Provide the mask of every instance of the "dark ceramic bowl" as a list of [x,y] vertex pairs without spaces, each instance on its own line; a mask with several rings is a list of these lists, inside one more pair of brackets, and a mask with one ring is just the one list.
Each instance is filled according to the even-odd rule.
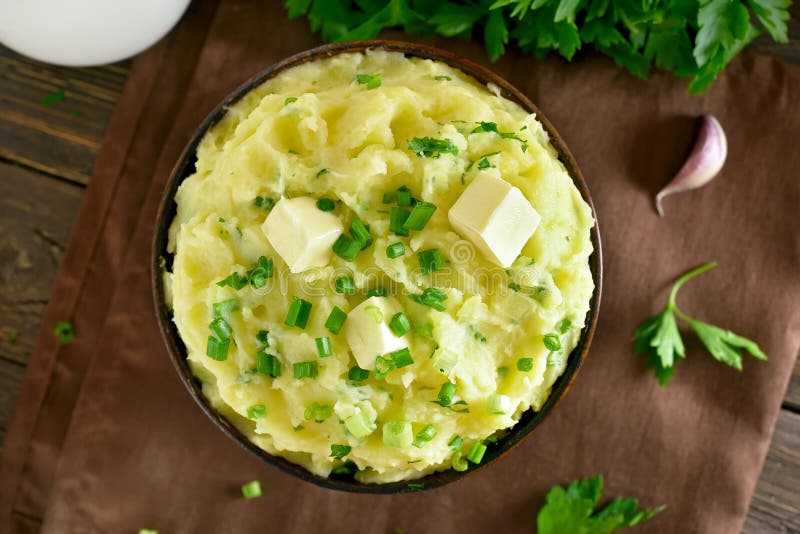
[[206,132],[224,116],[226,110],[254,88],[285,70],[304,63],[350,52],[360,52],[376,48],[400,52],[406,55],[439,61],[461,70],[484,84],[491,83],[499,87],[504,97],[517,103],[537,117],[549,134],[551,141],[584,200],[594,209],[588,188],[575,160],[556,130],[532,102],[520,91],[491,71],[473,62],[436,48],[404,42],[373,40],[326,45],[297,54],[265,69],[239,87],[209,114],[184,150],[169,179],[158,212],[153,243],[151,271],[152,287],[157,319],[171,359],[183,383],[200,408],[222,431],[239,445],[263,461],[306,481],[328,488],[352,492],[390,494],[438,487],[462,478],[493,463],[531,434],[566,395],[589,351],[597,321],[602,282],[601,242],[597,224],[591,229],[591,239],[594,249],[589,261],[595,286],[584,328],[578,344],[569,356],[567,367],[554,384],[550,396],[540,411],[527,410],[516,425],[494,444],[490,445],[481,464],[461,473],[451,470],[433,473],[412,483],[365,484],[348,477],[321,478],[283,458],[269,454],[254,444],[210,405],[201,393],[200,383],[192,374],[187,362],[187,352],[164,301],[162,269],[171,267],[172,257],[167,251],[168,229],[176,213],[175,193],[183,180],[195,171],[196,148]]

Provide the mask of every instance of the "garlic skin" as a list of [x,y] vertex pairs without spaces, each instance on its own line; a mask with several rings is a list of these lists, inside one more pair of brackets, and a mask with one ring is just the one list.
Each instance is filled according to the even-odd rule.
[[701,187],[709,182],[716,176],[723,166],[727,156],[727,141],[725,133],[719,122],[714,116],[704,114],[701,118],[702,123],[693,149],[682,167],[672,180],[663,188],[659,191],[655,198],[655,205],[659,216],[663,216],[662,199],[672,194],[687,191]]

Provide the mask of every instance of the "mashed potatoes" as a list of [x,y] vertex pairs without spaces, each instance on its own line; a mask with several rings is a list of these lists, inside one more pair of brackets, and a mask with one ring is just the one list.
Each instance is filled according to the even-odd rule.
[[[535,116],[446,64],[376,50],[365,54],[345,54],[289,69],[243,97],[205,137],[197,150],[196,172],[182,183],[176,197],[178,213],[170,229],[170,252],[174,253],[172,272],[165,273],[176,324],[188,351],[189,362],[209,401],[258,446],[323,476],[354,473],[356,480],[375,483],[415,479],[433,471],[479,463],[487,439],[512,427],[524,411],[540,409],[578,340],[594,286],[588,264],[592,216]],[[511,265],[505,268],[452,226],[447,214],[465,190],[479,177],[500,179],[518,188],[542,220]],[[343,239],[361,244],[347,253],[322,251],[324,265],[292,271],[265,234],[264,222],[279,202],[300,198],[325,199],[316,205],[341,224]],[[414,210],[414,203],[431,203],[436,209],[420,229],[399,232],[391,212]],[[298,242],[297,230],[316,218],[297,210],[298,220],[272,226],[289,243]],[[350,347],[356,337],[361,345],[391,348],[360,367]],[[364,326],[364,317],[375,318],[375,327]]]

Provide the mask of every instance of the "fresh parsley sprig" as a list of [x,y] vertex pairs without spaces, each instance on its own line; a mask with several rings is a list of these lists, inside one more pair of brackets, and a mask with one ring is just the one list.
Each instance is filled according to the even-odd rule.
[[537,518],[537,534],[560,534],[564,533],[581,534],[607,534],[622,528],[635,526],[653,517],[665,509],[664,505],[654,509],[639,508],[637,499],[630,498],[616,498],[601,510],[595,511],[603,490],[603,479],[600,475],[572,482],[567,489],[555,485],[546,496],[546,504],[539,510]]
[[516,44],[524,52],[540,58],[555,51],[570,61],[584,46],[594,48],[640,78],[646,77],[652,65],[668,70],[682,77],[690,77],[689,91],[696,94],[705,91],[730,61],[759,34],[766,32],[778,43],[788,42],[786,25],[790,0],[702,0],[698,2],[684,2],[680,0],[651,0],[647,2],[630,2],[619,0],[460,0],[283,0],[291,18],[307,15],[313,31],[321,31],[323,40],[336,42],[374,38],[384,28],[400,27],[408,33],[442,35],[448,37],[470,38],[475,34],[481,35],[490,59],[494,61],[504,54],[508,43]]
[[674,374],[674,365],[680,359],[685,357],[685,348],[678,327],[676,316],[686,322],[695,332],[705,347],[714,358],[738,370],[742,370],[742,352],[746,351],[758,359],[767,360],[766,356],[756,343],[732,332],[698,320],[683,313],[676,305],[677,293],[687,281],[716,266],[716,262],[710,262],[691,270],[679,278],[672,287],[667,305],[661,312],[643,322],[634,333],[634,349],[637,354],[646,354],[648,358],[647,368],[652,369],[661,387],[665,386]]

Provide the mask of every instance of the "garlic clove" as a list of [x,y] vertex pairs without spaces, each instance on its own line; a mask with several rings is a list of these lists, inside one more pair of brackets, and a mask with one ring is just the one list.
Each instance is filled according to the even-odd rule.
[[724,130],[717,119],[710,115],[702,115],[701,120],[701,126],[694,147],[684,164],[675,176],[655,197],[655,205],[659,216],[663,216],[662,199],[672,194],[687,191],[701,187],[711,181],[719,172],[723,166],[727,155],[727,141]]

